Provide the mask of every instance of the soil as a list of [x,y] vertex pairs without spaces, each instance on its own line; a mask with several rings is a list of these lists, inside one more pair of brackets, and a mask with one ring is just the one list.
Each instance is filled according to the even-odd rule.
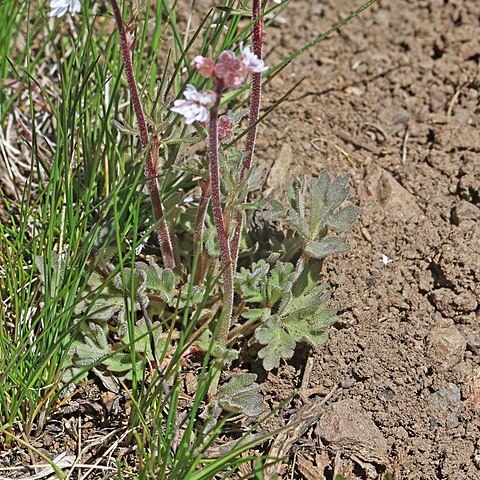
[[[348,479],[383,478],[382,472],[390,472],[397,479],[480,479],[480,356],[479,298],[480,262],[480,186],[479,95],[480,25],[476,3],[433,0],[412,3],[408,1],[379,2],[335,35],[295,61],[283,79],[276,79],[265,95],[271,102],[303,76],[304,80],[289,100],[266,121],[260,134],[260,156],[275,173],[266,182],[273,192],[292,174],[316,175],[324,168],[332,175],[351,173],[352,202],[362,207],[362,216],[350,240],[351,252],[326,264],[326,280],[332,285],[334,302],[341,313],[326,346],[313,353],[313,369],[308,381],[302,378],[303,371],[291,367],[267,376],[272,398],[289,395],[292,385],[325,392],[336,386],[321,421],[290,450],[291,464],[283,471],[294,478],[330,478],[334,471]],[[267,62],[272,63],[330,27],[361,2],[292,2],[282,18],[268,31]],[[336,426],[327,425],[333,414]]]
[[[272,113],[260,128],[257,159],[267,173],[265,190],[278,193],[292,174],[316,175],[324,168],[332,175],[351,173],[351,201],[362,208],[362,216],[349,239],[351,252],[326,262],[325,279],[332,286],[332,301],[339,311],[339,318],[331,329],[328,344],[314,352],[302,351],[289,363],[263,377],[266,381],[263,394],[271,407],[287,400],[297,388],[302,393],[269,423],[270,429],[307,418],[309,422],[267,447],[290,458],[279,470],[284,478],[329,480],[339,473],[349,480],[378,478],[463,480],[480,479],[480,336],[478,300],[480,291],[480,106],[479,101],[480,23],[477,1],[422,0],[417,2],[398,0],[394,2],[380,1],[336,34],[298,58],[265,89],[264,108],[279,98],[301,78],[305,79],[284,104]],[[267,28],[266,63],[274,64],[361,5],[362,1],[348,2],[296,0]],[[126,420],[127,400],[114,404],[93,386],[78,394],[84,439],[92,438],[92,432],[114,432],[108,444],[121,443],[120,427]],[[64,450],[65,442],[55,447],[57,432],[50,426],[34,445],[51,455]],[[11,452],[0,457],[5,465],[31,464],[33,459]],[[70,440],[73,453],[78,449],[78,427],[72,426],[63,435]],[[112,456],[105,444],[92,447],[92,456]],[[211,1],[198,1],[198,8],[208,7]],[[60,412],[65,419],[79,414]],[[88,428],[83,424],[96,419]],[[102,477],[97,471],[90,478]]]

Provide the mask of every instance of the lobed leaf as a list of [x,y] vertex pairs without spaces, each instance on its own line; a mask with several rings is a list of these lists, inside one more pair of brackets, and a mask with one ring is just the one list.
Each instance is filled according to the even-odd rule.
[[306,244],[305,249],[305,253],[312,258],[321,259],[333,254],[346,252],[350,249],[345,239],[338,237],[325,237],[318,241],[311,241]]
[[360,214],[360,210],[357,206],[349,205],[338,211],[329,218],[326,223],[329,227],[333,228],[339,231],[347,233],[351,231],[352,227],[352,224],[358,220]]
[[263,359],[263,367],[268,371],[279,367],[280,359],[289,359],[293,357],[296,342],[290,336],[282,327],[278,316],[274,316],[269,319],[255,331],[255,339],[262,345],[266,345],[258,353],[259,358]]
[[218,394],[218,402],[223,410],[233,413],[241,413],[250,417],[257,417],[264,411],[262,394],[260,394],[261,386],[255,382],[257,375],[250,373],[236,373],[227,384],[220,386]]

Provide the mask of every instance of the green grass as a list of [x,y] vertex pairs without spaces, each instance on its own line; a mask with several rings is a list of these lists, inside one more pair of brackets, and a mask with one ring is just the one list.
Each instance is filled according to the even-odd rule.
[[[0,226],[0,436],[6,444],[41,431],[62,394],[61,378],[75,329],[81,319],[74,322],[75,311],[92,273],[111,251],[118,261],[109,279],[137,261],[136,249],[154,229],[143,173],[144,156],[135,137],[118,131],[115,120],[134,132],[135,120],[129,102],[116,33],[108,34],[113,22],[108,12],[103,14],[94,2],[82,2],[82,13],[70,19],[49,20],[47,2],[0,0],[0,79],[14,79],[17,83],[12,89],[6,81],[0,82],[0,129],[14,123],[12,145],[20,151],[1,160],[0,167],[15,172],[18,167],[27,180],[25,184],[15,177],[16,192],[0,190],[6,220]],[[180,396],[180,358],[198,318],[186,305],[180,339],[170,367],[170,394],[166,395],[159,374],[147,380],[148,372],[134,373],[129,390],[133,411],[130,419],[131,439],[138,447],[138,469],[133,473],[119,464],[119,478],[208,479],[222,473],[224,479],[250,458],[240,456],[250,445],[237,446],[221,459],[205,460],[205,450],[221,432],[221,423],[209,432],[197,429],[196,419],[207,396],[213,373],[209,370],[209,351],[201,367],[200,380],[188,417],[177,419]],[[179,95],[187,82],[201,86],[204,81],[189,68],[190,58],[199,53],[214,55],[235,45],[248,34],[250,26],[236,11],[241,4],[236,0],[224,0],[225,9],[212,10],[187,36],[177,17],[178,0],[160,0],[139,10],[136,25],[134,67],[152,125],[165,138],[185,138],[186,130],[178,116],[170,114],[166,106]],[[167,201],[177,190],[192,186],[191,175],[170,168],[162,192]],[[278,73],[287,63],[341,26],[342,22],[332,30],[270,69],[269,76]],[[166,152],[165,167],[171,167],[179,157],[180,145],[173,141]],[[133,332],[136,313],[127,307],[127,327]],[[20,136],[19,120],[27,126],[31,134]],[[135,345],[126,346],[135,364]],[[59,272],[56,268],[59,256],[66,266]],[[40,265],[45,278],[42,283],[36,263]],[[99,296],[108,282],[94,293]],[[125,18],[131,16],[126,3]],[[245,95],[242,90],[232,96]]]

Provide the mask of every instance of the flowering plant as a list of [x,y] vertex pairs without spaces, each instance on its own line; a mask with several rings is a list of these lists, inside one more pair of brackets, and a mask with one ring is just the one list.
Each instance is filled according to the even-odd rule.
[[[192,346],[211,355],[214,374],[209,390],[208,416],[215,421],[223,410],[255,417],[264,410],[255,375],[248,372],[237,373],[227,382],[223,381],[222,371],[238,358],[238,340],[244,337],[260,346],[258,356],[267,372],[293,357],[297,344],[304,343],[314,347],[325,343],[328,326],[334,321],[335,313],[328,305],[329,291],[321,276],[322,263],[327,256],[348,250],[344,238],[331,235],[331,231],[348,232],[358,216],[358,208],[343,205],[349,193],[348,177],[330,178],[325,171],[311,182],[298,178],[287,187],[287,205],[271,199],[250,202],[249,195],[255,184],[253,161],[262,95],[262,75],[269,71],[263,59],[264,27],[262,0],[253,0],[252,12],[253,32],[251,45],[239,44],[239,53],[227,48],[211,58],[196,54],[191,63],[192,71],[210,83],[209,88],[198,89],[191,74],[179,98],[172,101],[169,111],[184,118],[186,126],[193,126],[206,140],[206,153],[190,180],[197,181],[199,195],[192,190],[193,204],[185,214],[190,220],[183,222],[181,212],[170,213],[158,184],[161,148],[168,162],[166,146],[172,139],[150,132],[147,119],[132,65],[132,40],[116,0],[110,0],[118,29],[125,73],[137,122],[141,145],[146,151],[145,172],[157,230],[163,264],[137,262],[134,267],[125,269],[123,278],[117,277],[107,296],[90,301],[92,291],[82,298],[80,312],[89,312],[93,327],[83,330],[84,340],[78,340],[71,369],[97,358],[108,345],[107,326],[100,328],[99,323],[105,321],[105,302],[115,297],[115,303],[106,310],[119,316],[118,331],[131,335],[120,320],[126,314],[121,292],[128,291],[135,297],[127,306],[142,312],[145,322],[138,329],[151,332],[150,348],[138,350],[155,361],[161,375],[171,368],[165,358],[173,358],[166,338],[176,338],[166,333],[154,336],[152,330],[163,322],[153,324],[149,317],[154,315],[165,323],[172,316],[190,315],[192,324],[188,335],[189,353]],[[276,221],[281,221],[291,233],[275,235],[281,242],[261,242],[247,261],[240,258],[242,249],[258,242],[246,226],[246,213],[256,209],[259,216],[273,230]],[[251,82],[245,145],[240,149],[236,137],[241,135],[243,110],[222,113],[224,94],[244,87],[250,77]],[[77,4],[54,1],[51,6],[77,11]],[[106,359],[105,368],[119,370],[119,361]],[[155,352],[155,344],[162,344],[163,360]],[[178,116],[169,114],[172,124],[178,121]],[[94,288],[102,278],[96,278],[89,288]],[[180,220],[179,224],[171,223],[171,218]],[[214,288],[207,287],[215,278]]]

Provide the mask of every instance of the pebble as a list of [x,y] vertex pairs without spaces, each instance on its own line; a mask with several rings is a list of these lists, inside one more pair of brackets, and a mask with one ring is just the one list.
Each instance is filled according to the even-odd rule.
[[352,387],[355,385],[356,381],[354,377],[349,377],[351,378],[346,379],[341,382],[341,387],[347,389]]
[[449,370],[459,362],[462,360],[466,349],[466,341],[457,328],[453,325],[449,327],[436,327],[431,330],[428,337],[429,351],[433,361],[437,364],[444,370]]
[[395,394],[395,393],[392,389],[387,387],[388,388],[386,388],[377,394],[379,395],[377,395],[379,399],[386,402],[391,400],[394,398]]
[[431,394],[431,404],[436,410],[445,414],[445,419],[448,427],[453,428],[457,427],[459,423],[458,413],[461,406],[461,391],[458,385],[448,382],[446,386]]
[[452,223],[458,225],[465,221],[470,220],[476,221],[480,219],[480,208],[473,204],[465,200],[460,200],[455,206],[452,212]]
[[367,413],[357,401],[352,399],[344,399],[325,407],[325,413],[319,421],[315,430],[316,435],[329,442],[331,447],[340,451],[352,450],[362,459],[368,461],[375,461],[378,463],[382,463],[387,454],[388,446],[387,442],[379,429],[373,421],[369,413]]
[[431,394],[431,401],[434,408],[441,411],[458,410],[461,405],[461,391],[459,386],[453,383],[447,383],[445,387],[441,388],[435,392]]

